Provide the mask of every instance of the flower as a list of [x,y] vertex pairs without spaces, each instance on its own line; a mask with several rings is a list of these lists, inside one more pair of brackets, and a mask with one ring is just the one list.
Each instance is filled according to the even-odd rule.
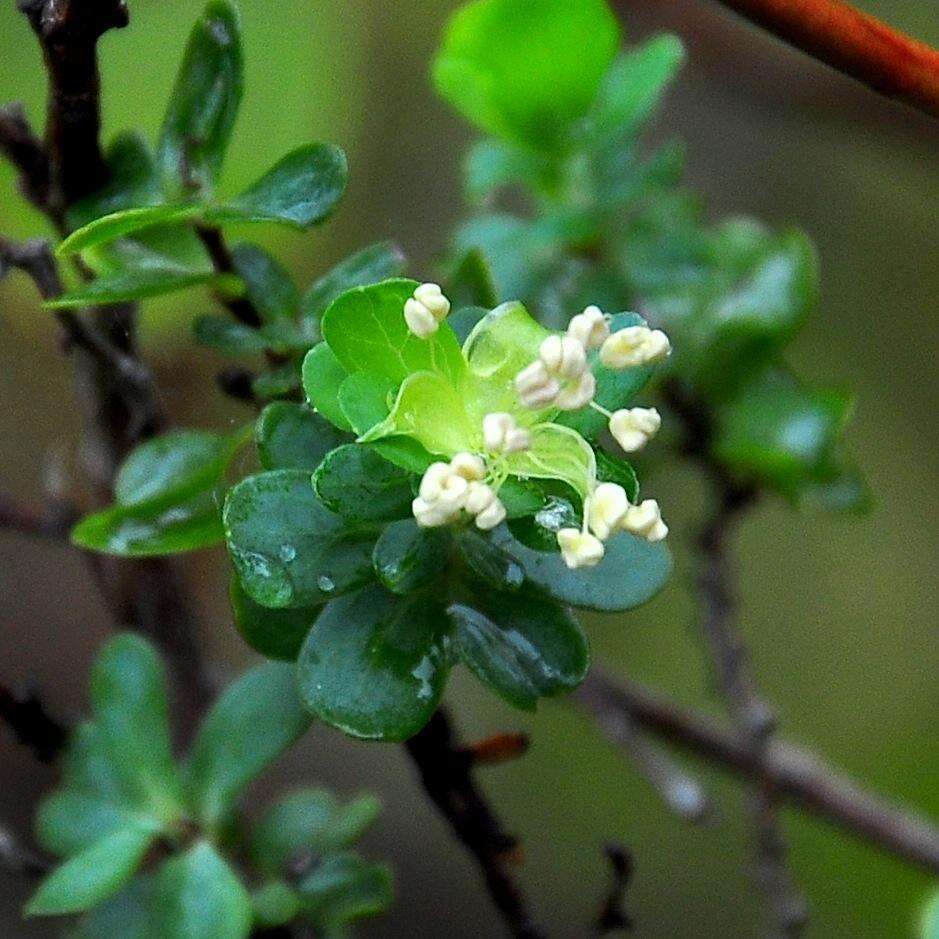
[[515,387],[521,401],[527,408],[536,409],[551,405],[555,400],[561,389],[560,382],[549,373],[543,361],[538,359],[517,374],[515,381]]
[[457,521],[462,510],[474,517],[478,529],[488,530],[500,524],[506,516],[506,509],[492,488],[482,481],[486,474],[485,462],[478,456],[465,451],[455,455],[449,463],[437,462],[428,467],[421,480],[418,497],[412,501],[412,511],[417,522],[422,527],[437,527]]
[[587,405],[593,398],[596,391],[596,378],[590,371],[585,371],[580,377],[575,384],[569,384],[560,390],[555,399],[556,406],[561,410],[568,411],[577,410]]
[[659,429],[661,425],[661,417],[656,408],[648,408],[636,407],[628,409],[620,409],[613,413],[609,421],[609,430],[621,448],[628,453],[635,452],[642,449],[648,441]]
[[605,340],[600,351],[601,362],[609,368],[619,370],[660,361],[667,357],[671,351],[671,346],[668,338],[664,332],[637,325],[624,328],[614,333]]
[[587,364],[587,350],[580,340],[569,335],[551,335],[544,339],[539,348],[539,358],[516,375],[515,386],[523,404],[532,409],[553,404],[562,410],[576,410],[585,406],[593,398],[596,388],[596,381]]
[[656,500],[648,499],[636,506],[632,506],[626,513],[623,523],[624,529],[651,542],[657,542],[662,540],[668,535],[668,528],[662,519],[660,508]]
[[586,371],[587,365],[586,348],[579,340],[568,335],[562,336],[552,335],[543,340],[539,348],[539,357],[549,373],[563,379],[577,379]]
[[600,347],[610,335],[610,330],[608,320],[597,306],[591,304],[580,314],[575,315],[571,320],[567,329],[567,335],[577,340],[588,350]]
[[450,310],[450,302],[442,293],[439,285],[432,283],[423,283],[416,288],[412,296],[404,303],[404,316],[409,329],[412,333],[421,338],[426,338],[436,332],[441,321],[446,318]]
[[503,521],[506,516],[506,509],[491,487],[481,482],[472,482],[469,486],[469,490],[464,507],[467,513],[475,517],[475,523],[478,528],[485,531],[494,528]]
[[585,508],[588,517],[589,529],[603,542],[621,528],[626,515],[631,507],[626,493],[622,486],[614,483],[605,482],[598,485]]
[[556,537],[565,564],[571,569],[594,566],[603,558],[605,551],[603,545],[599,539],[587,532],[583,532],[575,528],[563,528],[558,531]]
[[484,416],[482,424],[484,444],[488,452],[497,453],[510,453],[523,451],[529,448],[531,444],[531,435],[526,429],[518,427],[516,420],[512,415],[506,412],[493,412]]
[[453,472],[470,482],[485,479],[486,469],[485,463],[481,457],[467,452],[458,452],[450,461],[449,465]]

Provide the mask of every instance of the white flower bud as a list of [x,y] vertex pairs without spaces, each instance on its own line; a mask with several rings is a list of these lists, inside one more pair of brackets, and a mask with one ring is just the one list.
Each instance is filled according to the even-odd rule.
[[585,406],[593,399],[596,389],[596,379],[592,372],[585,371],[576,382],[567,385],[556,396],[555,403],[559,409],[567,411],[577,410]]
[[405,302],[404,309],[404,316],[409,329],[412,333],[421,338],[426,338],[436,332],[441,321],[448,315],[450,308],[449,300],[442,294],[439,285],[431,283],[425,283],[416,288],[412,297]]
[[419,490],[420,498],[427,503],[447,506],[449,510],[457,510],[462,507],[468,486],[468,480],[459,475],[446,463],[439,462],[433,464],[426,470],[421,482]]
[[594,566],[603,558],[605,551],[602,543],[594,536],[575,528],[563,528],[556,533],[557,541],[565,564],[571,569]]
[[609,430],[620,446],[627,453],[635,452],[642,449],[648,441],[659,429],[661,425],[661,417],[656,408],[648,408],[636,407],[629,409],[621,409],[614,412],[609,421]]
[[468,481],[481,480],[485,478],[486,472],[486,467],[484,462],[479,456],[466,452],[459,452],[451,460],[449,466],[454,473]]
[[425,528],[432,527],[437,527],[447,524],[455,518],[456,513],[439,502],[429,502],[418,496],[412,503],[412,511],[418,525]]
[[585,346],[579,341],[569,335],[561,336],[553,335],[546,338],[539,347],[539,356],[549,373],[565,379],[578,379],[585,371],[587,366]]
[[631,326],[617,331],[604,341],[600,354],[600,358],[603,364],[609,368],[619,370],[659,361],[667,357],[671,351],[670,343],[665,333],[660,330],[652,330],[645,326]]
[[589,501],[589,507],[587,511],[589,526],[593,533],[602,541],[606,540],[621,527],[627,512],[631,507],[625,490],[617,484],[606,482],[597,486]]
[[490,505],[476,515],[475,524],[480,530],[487,531],[492,529],[499,525],[506,517],[506,510],[504,505],[498,498],[494,498]]
[[466,499],[464,503],[464,509],[471,515],[475,516],[489,508],[496,499],[495,493],[489,485],[476,481],[469,483]]
[[571,319],[567,329],[567,335],[577,340],[588,350],[600,347],[610,335],[610,328],[606,318],[597,306],[591,305],[582,312]]
[[514,417],[510,414],[505,412],[493,412],[486,415],[483,420],[483,439],[486,450],[492,453],[509,453],[522,451],[528,449],[531,444],[531,435],[526,429],[518,427]]
[[630,508],[627,512],[623,521],[624,529],[651,542],[657,542],[662,540],[668,535],[668,528],[662,519],[660,509],[656,500],[650,499]]
[[515,387],[520,399],[526,407],[534,409],[551,406],[560,390],[560,384],[557,379],[550,375],[544,363],[539,358],[517,374],[515,381]]

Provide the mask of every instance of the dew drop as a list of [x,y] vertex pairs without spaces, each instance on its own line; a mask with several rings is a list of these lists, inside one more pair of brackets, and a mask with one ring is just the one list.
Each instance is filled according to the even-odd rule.
[[317,585],[320,591],[324,593],[332,593],[336,588],[335,582],[330,578],[324,575],[319,577],[317,581]]
[[279,547],[278,555],[281,561],[285,563],[293,561],[296,556],[296,551],[294,547],[288,544],[284,544]]

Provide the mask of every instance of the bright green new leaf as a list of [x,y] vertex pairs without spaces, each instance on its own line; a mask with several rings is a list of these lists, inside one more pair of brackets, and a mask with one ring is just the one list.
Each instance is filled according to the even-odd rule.
[[348,436],[338,431],[321,415],[314,412],[305,406],[290,402],[276,401],[266,406],[258,419],[255,432],[261,464],[266,469],[299,469],[313,472],[329,452],[349,441]]
[[155,878],[152,911],[154,935],[176,939],[246,939],[251,929],[252,909],[250,897],[237,875],[208,842],[199,840],[184,854],[172,858],[165,863]]
[[298,470],[277,470],[249,477],[238,484],[228,494],[223,514],[229,552],[246,594],[257,603],[272,608],[311,606],[354,589],[372,579],[371,553],[375,535],[363,526],[351,526],[339,516],[328,510],[315,496],[308,473]]
[[54,870],[43,882],[26,905],[26,915],[61,915],[86,910],[109,898],[130,880],[157,834],[154,828],[137,825],[116,830]]
[[382,242],[366,248],[345,259],[313,283],[304,295],[300,304],[300,315],[309,318],[319,318],[336,298],[351,288],[369,286],[390,278],[398,277],[404,272],[405,259],[400,249],[392,242]]
[[617,21],[604,0],[477,0],[462,7],[451,20],[434,67],[434,78],[440,94],[482,130],[538,150],[555,151],[565,145],[574,124],[588,112],[602,77],[614,57],[618,41]]
[[917,939],[939,939],[939,891],[931,896],[922,911],[920,922],[920,929]]
[[567,483],[584,499],[594,488],[596,477],[596,461],[593,449],[581,436],[572,429],[554,424],[541,424],[531,428],[531,444],[529,449],[508,455],[507,465],[511,473],[523,478],[554,479]]
[[133,794],[142,808],[149,809],[159,818],[170,820],[179,816],[180,784],[171,748],[164,664],[150,643],[137,634],[123,633],[105,643],[92,668],[90,683],[91,698],[97,725],[110,760],[127,790]]
[[328,454],[313,474],[313,486],[317,495],[325,506],[351,522],[383,522],[410,515],[413,496],[411,485],[411,474],[384,459],[369,447],[352,443],[339,447]]
[[414,734],[426,723],[438,705],[447,674],[446,656],[437,637],[444,624],[443,612],[425,598],[403,600],[374,585],[330,603],[305,642],[296,665],[301,699],[318,718],[356,738],[401,741]]
[[60,257],[65,257],[85,250],[100,244],[105,244],[157,225],[176,223],[188,220],[200,214],[203,207],[197,203],[157,205],[126,209],[97,219],[73,232],[58,245],[55,253]]
[[268,662],[254,667],[229,686],[208,712],[200,727],[188,759],[185,780],[188,807],[198,820],[211,830],[219,825],[245,787],[304,733],[310,724],[310,717],[300,706],[292,664]]
[[419,284],[413,280],[394,279],[370,286],[350,289],[334,300],[323,315],[321,326],[323,335],[341,365],[349,373],[364,371],[390,379],[397,384],[416,371],[436,372],[455,385],[466,368],[456,338],[446,322],[442,323],[436,333],[423,340],[410,332],[404,318],[404,304]]
[[340,386],[349,374],[343,367],[328,344],[322,341],[310,350],[304,359],[302,370],[302,381],[305,394],[309,403],[313,407],[335,426],[346,431],[352,430],[352,426],[340,407],[338,396]]
[[206,210],[207,219],[218,224],[237,222],[278,222],[304,230],[324,220],[333,210],[345,189],[347,170],[345,154],[336,146],[325,144],[312,144],[297,149],[288,154],[244,192],[223,204]]
[[373,565],[378,578],[385,587],[394,593],[403,596],[430,586],[441,577],[450,561],[450,533],[442,528],[420,528],[413,519],[401,519],[386,526],[376,543],[373,553]]
[[561,606],[541,598],[489,591],[472,601],[472,605],[455,603],[447,610],[456,627],[455,640],[458,655],[480,680],[516,707],[533,710],[539,697],[561,694],[578,686],[587,673],[589,655],[586,640],[576,620]]
[[193,183],[205,190],[211,191],[222,164],[242,95],[243,67],[239,20],[234,6],[226,0],[212,0],[192,29],[186,51],[166,113],[157,148],[157,161],[168,189],[184,193]]
[[294,662],[306,637],[323,607],[322,603],[304,607],[273,609],[256,604],[245,592],[237,576],[230,583],[230,597],[236,628],[250,647],[268,658]]

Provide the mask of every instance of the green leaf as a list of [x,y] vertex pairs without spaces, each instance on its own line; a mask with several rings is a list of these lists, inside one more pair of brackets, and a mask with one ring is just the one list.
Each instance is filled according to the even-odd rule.
[[157,205],[125,209],[97,219],[73,232],[58,245],[55,253],[60,257],[66,257],[103,243],[108,243],[137,232],[157,225],[175,223],[187,220],[199,215],[203,207],[196,203],[183,204]]
[[395,279],[370,286],[348,290],[331,303],[322,318],[321,328],[324,337],[340,363],[347,372],[363,371],[387,378],[398,384],[415,371],[435,372],[456,385],[466,368],[455,336],[446,321],[430,338],[422,339],[410,332],[404,318],[404,304],[419,284],[413,280]]
[[804,511],[817,511],[850,513],[861,515],[870,511],[874,506],[874,497],[865,478],[857,467],[836,465],[825,473],[825,480],[809,480],[799,486],[793,498],[798,508]]
[[273,402],[265,407],[258,419],[256,427],[256,436],[260,461],[264,469],[299,469],[311,472],[319,466],[326,454],[348,441],[348,437],[338,431],[320,415],[305,406],[289,402]]
[[252,919],[252,909],[250,897],[236,874],[207,841],[199,841],[184,854],[172,858],[165,863],[155,879],[153,905],[154,935],[176,939],[244,939],[249,935]]
[[238,322],[225,315],[208,314],[197,317],[192,324],[193,334],[197,343],[216,350],[224,354],[236,356],[262,354],[268,347],[268,343],[258,330]]
[[299,292],[289,273],[271,254],[254,244],[244,242],[235,245],[232,251],[232,259],[235,272],[245,283],[247,296],[266,322],[276,322],[293,316],[299,304]]
[[416,732],[425,724],[438,705],[447,673],[446,657],[438,639],[438,631],[444,624],[442,611],[425,598],[402,600],[375,585],[330,603],[303,645],[297,664],[300,694],[305,704],[319,719],[357,738],[402,741]]
[[381,242],[357,252],[335,266],[311,285],[300,302],[300,312],[303,317],[319,318],[334,300],[351,288],[369,286],[390,278],[400,277],[405,267],[405,258],[399,247],[391,242]]
[[115,831],[139,824],[140,812],[130,806],[110,801],[98,795],[66,788],[55,792],[42,801],[35,820],[37,840],[45,849],[58,856],[68,857],[79,853]]
[[525,579],[525,571],[516,559],[489,539],[473,529],[467,528],[459,533],[456,540],[460,556],[473,575],[488,586],[500,591],[515,591],[521,587]]
[[491,271],[483,253],[478,249],[470,249],[463,257],[457,266],[448,283],[447,295],[454,309],[458,310],[465,307],[478,307],[490,309],[497,305],[498,299]]
[[574,689],[586,676],[589,660],[587,642],[576,620],[558,604],[536,597],[495,593],[489,591],[482,600],[472,600],[473,606],[455,602],[447,611],[456,626],[455,641],[458,655],[480,680],[514,706],[529,710],[534,709],[539,697],[557,695]]
[[290,360],[281,365],[259,375],[252,380],[251,387],[256,398],[266,401],[272,399],[287,397],[295,397],[300,390],[301,380],[299,360]]
[[245,592],[238,578],[233,576],[230,586],[230,597],[236,628],[251,648],[269,658],[294,662],[306,637],[322,609],[322,603],[307,607],[272,609],[256,604]]
[[324,144],[313,144],[298,148],[286,156],[246,190],[233,199],[206,212],[206,217],[218,224],[237,222],[279,222],[304,231],[327,218],[338,202],[345,188],[347,172],[346,158],[342,150],[335,146]]
[[238,16],[233,5],[223,0],[212,0],[192,29],[186,51],[166,113],[157,148],[157,160],[167,186],[183,192],[193,183],[206,190],[211,190],[222,164],[241,99],[243,79],[243,63]]
[[269,809],[256,828],[251,844],[252,859],[260,871],[271,877],[279,876],[286,872],[291,862],[299,856],[306,854],[324,855],[348,847],[359,839],[366,829],[371,826],[381,809],[378,800],[371,796],[362,796],[341,805],[331,793],[321,789],[302,789],[290,793]]
[[301,880],[297,888],[301,896],[306,917],[316,924],[327,930],[340,928],[347,923],[382,912],[391,902],[391,875],[388,866],[366,862],[357,855],[347,852],[327,857]]
[[60,866],[43,881],[26,906],[26,915],[60,915],[83,911],[102,902],[115,893],[130,880],[156,836],[156,831],[152,828],[135,825],[116,830]]
[[305,394],[310,404],[334,425],[342,430],[349,431],[352,427],[339,405],[338,395],[340,385],[349,375],[326,342],[321,342],[310,350],[304,359],[302,369],[302,381]]
[[180,784],[171,748],[166,691],[166,676],[164,664],[150,643],[136,634],[123,633],[107,641],[91,669],[90,692],[96,721],[111,762],[127,789],[134,794],[142,806],[151,810],[157,817],[170,820],[179,816]]
[[148,876],[137,876],[104,903],[96,906],[83,916],[74,932],[69,933],[69,939],[101,939],[108,936],[123,939],[155,939],[151,930],[152,919],[151,906],[153,887],[153,878]]
[[378,578],[385,587],[396,594],[404,596],[430,585],[441,577],[450,559],[450,534],[441,528],[426,529],[419,527],[413,519],[402,519],[387,525],[376,543],[373,553],[373,565]]
[[75,728],[70,736],[62,767],[62,781],[64,786],[89,795],[106,799],[118,804],[128,802],[128,791],[120,775],[113,765],[108,751],[106,738],[100,727],[90,721],[84,721]]
[[939,892],[935,892],[930,898],[921,912],[920,927],[917,939],[939,939]]
[[620,457],[609,454],[601,450],[596,450],[595,454],[597,462],[597,479],[601,482],[611,482],[620,485],[625,491],[630,502],[638,505],[639,497],[639,482],[635,471],[630,463]]
[[298,470],[277,470],[249,477],[230,490],[223,513],[229,551],[245,591],[256,603],[273,608],[311,606],[354,589],[372,578],[371,553],[375,535],[361,528],[352,527],[321,504],[313,491],[308,473]]
[[508,472],[524,478],[553,479],[567,483],[584,499],[593,490],[596,477],[596,461],[593,449],[579,434],[569,428],[554,424],[541,424],[531,428],[531,446],[526,450],[510,454],[507,459]]
[[618,41],[618,30],[615,18],[604,0],[477,0],[462,7],[451,20],[434,67],[434,80],[441,95],[484,131],[542,151],[561,148],[574,123],[587,114],[602,77],[614,57]]
[[514,537],[528,547],[538,551],[558,552],[556,533],[563,527],[580,527],[581,517],[570,500],[558,495],[551,494],[539,509],[529,515],[509,520],[508,527]]
[[[485,139],[476,142],[471,148],[465,161],[465,182],[467,197],[470,202],[479,204],[495,191],[512,184],[523,182],[536,188],[540,187],[545,176],[550,172],[550,162],[536,154],[496,139]],[[481,305],[495,306],[497,299],[490,303]]]
[[282,880],[275,880],[263,885],[252,893],[252,906],[256,924],[269,928],[283,926],[296,918],[301,908],[301,899],[294,889]]
[[497,530],[492,535],[497,544],[504,547],[523,564],[529,582],[556,600],[577,607],[601,611],[619,611],[631,609],[649,600],[664,586],[671,572],[671,557],[663,542],[652,544],[626,533],[616,536],[605,543],[606,555],[596,567],[569,571],[558,553],[546,553],[530,549],[507,534]]
[[311,717],[300,707],[292,664],[268,662],[254,667],[229,686],[212,707],[201,724],[188,760],[185,783],[189,808],[200,822],[210,829],[216,828],[247,785],[264,771],[270,763],[289,748],[309,727]]
[[325,506],[348,520],[355,522],[377,522],[395,519],[410,515],[412,498],[411,474],[387,461],[368,447],[353,443],[338,447],[326,456],[313,475],[313,487],[318,497]]
[[100,277],[43,304],[45,308],[54,309],[99,305],[139,300],[202,285],[223,294],[237,295],[242,286],[241,281],[234,275],[182,269],[168,264],[141,268],[131,268]]

